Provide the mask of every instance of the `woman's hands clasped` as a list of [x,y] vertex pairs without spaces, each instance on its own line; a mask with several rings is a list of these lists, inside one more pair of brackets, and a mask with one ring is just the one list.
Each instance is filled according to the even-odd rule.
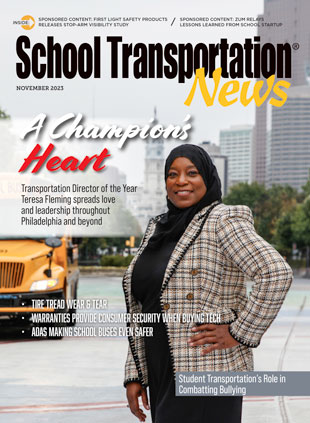
[[150,409],[148,402],[148,400],[147,391],[142,387],[140,383],[134,382],[130,382],[126,387],[126,391],[129,407],[131,411],[140,421],[140,422],[144,422],[146,418],[146,416],[143,411],[143,410],[139,408],[139,403],[138,399],[141,395],[143,405],[146,410]]
[[232,337],[229,332],[229,325],[201,324],[203,325],[196,326],[192,328],[192,331],[197,333],[190,337],[188,341],[189,346],[193,347],[201,345],[210,344],[202,350],[201,354],[204,355],[211,352],[215,350],[219,350],[233,347],[239,345],[239,342]]

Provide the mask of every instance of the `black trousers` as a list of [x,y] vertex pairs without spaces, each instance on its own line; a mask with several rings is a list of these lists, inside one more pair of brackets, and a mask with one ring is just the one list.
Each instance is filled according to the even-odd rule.
[[241,423],[242,409],[242,397],[226,397],[176,397],[169,402],[159,403],[154,411],[153,423]]

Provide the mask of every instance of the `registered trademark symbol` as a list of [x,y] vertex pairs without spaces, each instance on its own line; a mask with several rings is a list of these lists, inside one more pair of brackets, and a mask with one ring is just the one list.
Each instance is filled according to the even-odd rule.
[[298,50],[300,48],[300,44],[298,43],[294,43],[293,42],[292,47],[294,50]]

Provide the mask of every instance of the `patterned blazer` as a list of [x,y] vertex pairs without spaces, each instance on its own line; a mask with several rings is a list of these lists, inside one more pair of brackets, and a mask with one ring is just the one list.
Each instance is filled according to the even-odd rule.
[[[275,318],[283,302],[292,281],[292,270],[277,251],[255,232],[252,214],[247,206],[228,206],[214,203],[196,214],[175,247],[169,260],[164,277],[160,297],[162,313],[184,313],[188,314],[199,313],[219,313],[223,324],[230,324],[229,328],[231,335],[241,344],[231,348],[213,351],[205,355],[201,355],[202,346],[189,347],[187,341],[191,334],[192,322],[186,323],[169,321],[165,323],[174,372],[179,371],[234,371],[253,370],[253,357],[251,348],[258,346],[262,336]],[[148,376],[143,337],[129,336],[129,346],[125,369],[125,384],[137,380],[144,386],[148,386]],[[156,223],[162,216],[157,216],[150,221],[137,254],[126,271],[123,280],[123,286],[128,314],[141,313],[142,307],[131,294],[131,277],[136,260],[141,254],[155,230]],[[245,279],[250,279],[254,282],[249,298],[246,292]],[[131,322],[127,324],[134,329],[140,324]]]

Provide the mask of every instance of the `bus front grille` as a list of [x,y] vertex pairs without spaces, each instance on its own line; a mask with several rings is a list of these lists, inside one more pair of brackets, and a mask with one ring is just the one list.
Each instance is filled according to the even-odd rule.
[[10,262],[0,262],[0,288],[16,288],[20,286],[21,286],[23,278],[24,272],[24,264],[22,263]]

